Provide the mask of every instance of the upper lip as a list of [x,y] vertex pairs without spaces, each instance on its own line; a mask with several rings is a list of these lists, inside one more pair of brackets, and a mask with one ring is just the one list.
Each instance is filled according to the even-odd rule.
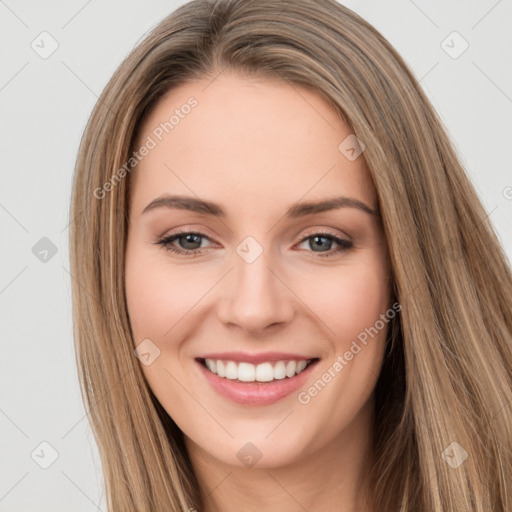
[[298,354],[279,352],[265,352],[254,354],[243,352],[224,352],[220,353],[209,353],[198,357],[197,359],[208,359],[241,362],[246,362],[256,364],[267,362],[290,360],[300,361],[301,360],[317,359],[317,357],[310,357]]

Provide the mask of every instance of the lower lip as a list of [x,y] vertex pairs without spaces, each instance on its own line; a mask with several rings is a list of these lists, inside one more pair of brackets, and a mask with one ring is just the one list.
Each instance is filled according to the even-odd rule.
[[235,380],[220,377],[210,371],[199,361],[197,363],[200,367],[206,379],[214,389],[218,393],[234,402],[242,405],[259,406],[272,404],[284,398],[300,388],[307,379],[318,361],[317,360],[309,364],[305,370],[291,378],[278,379],[268,382],[242,382]]

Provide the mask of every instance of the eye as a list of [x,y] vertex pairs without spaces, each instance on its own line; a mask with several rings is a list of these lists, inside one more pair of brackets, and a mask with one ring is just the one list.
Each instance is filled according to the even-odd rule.
[[[318,233],[315,233],[302,239],[301,244],[309,241],[309,247],[312,248],[316,247],[322,249],[319,251],[314,250],[309,252],[316,253],[316,256],[323,258],[334,256],[341,252],[347,251],[353,247],[353,242],[338,237],[330,233],[322,232]],[[333,244],[333,243],[339,246],[333,250],[330,250]]]
[[[183,231],[161,239],[156,242],[157,245],[160,245],[168,251],[183,255],[198,256],[202,254],[202,251],[198,251],[201,247],[201,239],[209,239],[205,234],[199,232]],[[183,247],[173,245],[176,240]]]
[[[192,257],[199,256],[203,253],[202,241],[203,239],[210,240],[205,234],[200,232],[182,231],[158,240],[155,244],[163,247],[168,251],[178,254]],[[303,244],[309,241],[310,248],[320,248],[320,251],[313,250],[308,252],[316,253],[316,256],[323,258],[334,256],[339,253],[350,249],[354,246],[351,241],[340,238],[330,233],[322,232],[316,232],[302,239],[299,244]],[[331,250],[333,244],[339,246],[333,250]],[[174,244],[178,241],[178,246]]]

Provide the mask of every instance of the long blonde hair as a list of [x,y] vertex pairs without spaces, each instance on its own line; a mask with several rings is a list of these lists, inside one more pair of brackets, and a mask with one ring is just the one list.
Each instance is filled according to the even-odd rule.
[[376,189],[393,272],[395,294],[402,307],[390,338],[377,388],[371,471],[372,502],[382,511],[426,511],[503,512],[512,510],[512,279],[510,266],[484,209],[462,167],[441,122],[407,65],[381,34],[352,11],[333,0],[193,0],[167,16],[121,64],[102,93],[83,134],[75,170],[71,210],[70,241],[75,344],[80,385],[101,458],[109,512],[139,512],[204,510],[204,501],[187,454],[181,432],[156,399],[143,376],[134,346],[126,304],[124,281],[124,260],[131,176],[137,169],[126,168],[141,122],[166,91],[193,79],[215,76],[228,68],[242,74],[269,77],[312,89],[325,98],[366,148],[364,155]]

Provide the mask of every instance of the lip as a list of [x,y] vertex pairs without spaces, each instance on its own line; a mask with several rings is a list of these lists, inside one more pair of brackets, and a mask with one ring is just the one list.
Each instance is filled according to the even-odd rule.
[[303,360],[316,359],[316,356],[306,356],[297,354],[280,352],[265,352],[254,354],[243,352],[224,352],[222,353],[210,353],[199,356],[195,359],[208,359],[241,362],[246,362],[254,364],[258,364],[266,362],[270,362],[292,360],[296,360],[298,361]]
[[[204,365],[200,360],[196,361],[207,381],[218,394],[240,405],[257,406],[270,405],[288,396],[299,389],[305,382],[319,361],[319,358],[308,358],[313,360],[304,371],[290,378],[286,378],[269,382],[244,382],[223,378],[213,373],[208,369]],[[226,353],[224,353],[222,358],[214,357],[220,359],[234,360],[226,357]],[[307,359],[301,356],[299,360]]]

